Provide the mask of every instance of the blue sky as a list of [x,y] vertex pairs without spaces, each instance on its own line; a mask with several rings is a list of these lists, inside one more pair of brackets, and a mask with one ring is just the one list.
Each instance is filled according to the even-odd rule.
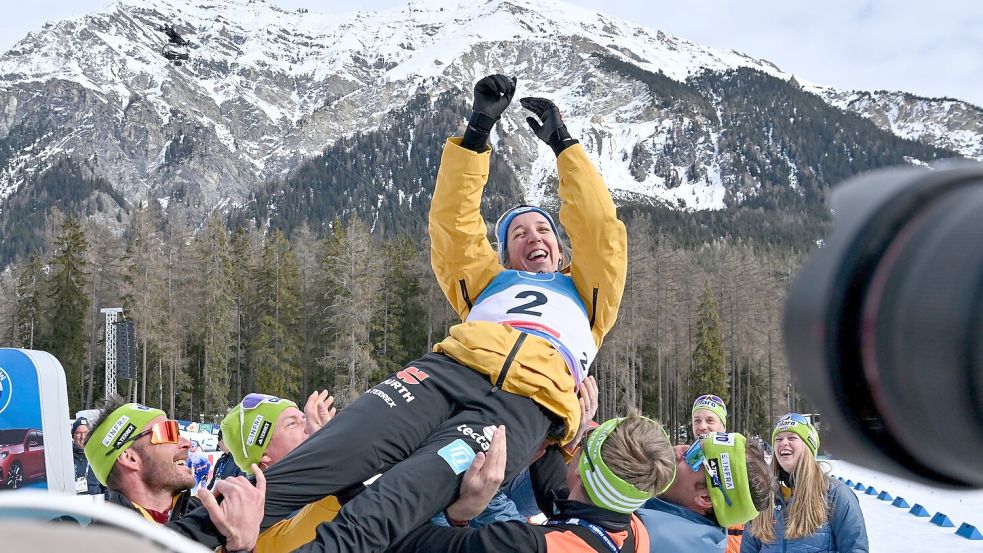
[[[828,0],[807,2],[796,0],[568,0],[569,3],[593,9],[716,48],[733,49],[767,60],[808,80],[847,89],[903,90],[926,96],[950,96],[983,106],[983,2],[968,0],[899,0],[875,2],[868,0]],[[5,14],[0,23],[0,50],[5,50],[30,31],[41,27],[46,21],[81,15],[109,4],[112,0],[1,0]],[[344,13],[356,10],[388,9],[407,2],[403,0],[266,0],[288,9],[306,7],[313,11]]]

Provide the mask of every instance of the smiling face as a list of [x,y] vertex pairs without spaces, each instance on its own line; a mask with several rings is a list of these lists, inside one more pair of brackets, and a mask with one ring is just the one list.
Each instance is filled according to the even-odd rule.
[[260,468],[264,469],[280,460],[292,451],[309,437],[306,427],[304,413],[296,407],[288,407],[279,414],[276,426],[267,448],[260,461]]
[[544,273],[557,271],[562,260],[558,239],[549,222],[541,213],[531,211],[515,217],[509,225],[507,233],[507,256],[508,268],[530,272]]
[[699,409],[692,413],[691,425],[695,437],[701,437],[713,432],[726,432],[725,426],[716,414],[709,410],[705,409]]
[[[176,493],[194,487],[195,483],[194,473],[188,463],[188,455],[191,445],[190,440],[180,436],[178,443],[152,444],[151,438],[148,434],[137,439],[131,448],[137,451],[143,463],[139,475],[149,490],[162,490],[171,493]],[[144,429],[149,429],[155,422],[167,420],[165,416],[158,416],[150,421]]]
[[782,469],[791,474],[807,447],[798,435],[792,432],[780,432],[776,437],[774,444],[774,455]]

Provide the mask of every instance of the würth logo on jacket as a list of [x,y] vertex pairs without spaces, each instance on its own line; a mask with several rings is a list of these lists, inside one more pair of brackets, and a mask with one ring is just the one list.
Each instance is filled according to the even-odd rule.
[[415,366],[410,366],[396,373],[397,378],[404,383],[414,385],[418,384],[430,376]]

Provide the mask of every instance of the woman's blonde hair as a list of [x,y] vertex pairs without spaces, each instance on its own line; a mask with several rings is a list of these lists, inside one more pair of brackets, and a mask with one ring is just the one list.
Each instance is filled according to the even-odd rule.
[[[827,496],[829,485],[824,469],[808,450],[804,449],[791,473],[794,489],[793,499],[779,515],[785,517],[784,538],[788,540],[801,538],[811,535],[825,523],[829,515]],[[750,532],[765,544],[776,541],[774,515],[774,494],[772,494],[767,508],[761,510],[756,518],[751,521]],[[771,460],[772,473],[777,476],[781,470],[776,453]]]

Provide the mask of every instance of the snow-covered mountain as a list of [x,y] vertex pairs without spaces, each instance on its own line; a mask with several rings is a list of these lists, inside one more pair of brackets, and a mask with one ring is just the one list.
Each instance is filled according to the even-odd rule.
[[953,150],[968,158],[983,160],[983,109],[972,104],[949,98],[929,99],[898,91],[841,91],[825,87],[816,87],[815,92],[825,98],[833,105],[847,111],[854,112],[872,121],[879,127],[899,136]]
[[[872,94],[837,91],[792,77],[767,61],[718,50],[554,0],[420,0],[387,12],[330,15],[284,10],[265,0],[118,0],[109,7],[79,18],[50,24],[24,38],[0,58],[0,201],[29,186],[47,169],[67,157],[87,176],[104,179],[128,201],[180,199],[199,215],[248,203],[262,183],[285,181],[297,167],[343,139],[384,130],[412,98],[452,93],[469,103],[471,85],[484,74],[502,72],[519,77],[519,95],[548,96],[560,106],[571,132],[585,144],[617,197],[695,209],[719,209],[752,197],[768,185],[763,174],[775,172],[794,189],[804,179],[825,173],[796,158],[797,149],[778,142],[765,162],[733,149],[736,104],[728,104],[729,91],[747,81],[726,76],[742,68],[822,97],[826,109],[834,106],[861,115],[891,133],[973,157],[983,157],[983,113],[975,106],[952,100],[929,100],[904,94]],[[543,201],[556,175],[551,153],[525,130],[524,115],[517,105],[507,113],[494,140],[531,203]],[[186,61],[165,58],[169,25],[188,43]]]

